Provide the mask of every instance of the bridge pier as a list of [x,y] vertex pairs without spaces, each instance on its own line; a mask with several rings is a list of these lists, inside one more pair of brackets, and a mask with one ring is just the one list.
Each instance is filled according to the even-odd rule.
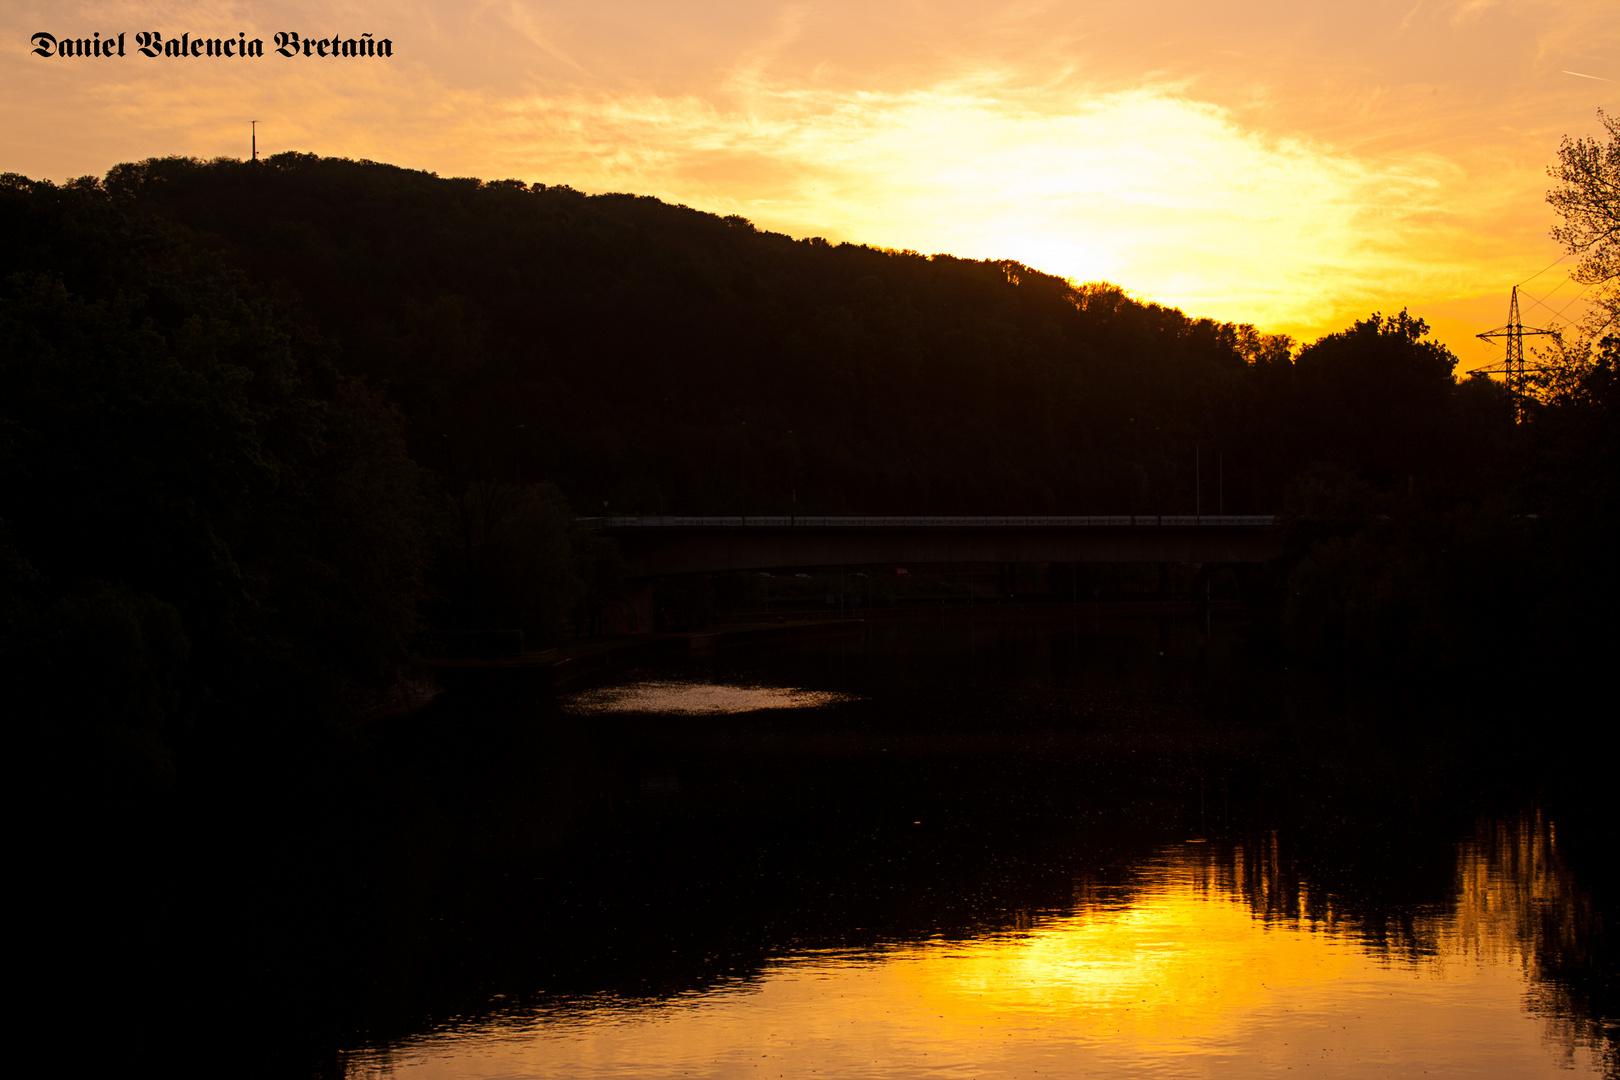
[[1074,602],[1080,601],[1084,592],[1084,599],[1091,599],[1090,586],[1086,583],[1089,579],[1085,563],[1072,561],[1049,562],[1048,575],[1048,593],[1053,599]]
[[628,591],[629,625],[626,630],[631,633],[644,634],[653,632],[654,626],[654,583],[652,578],[640,578],[627,581]]

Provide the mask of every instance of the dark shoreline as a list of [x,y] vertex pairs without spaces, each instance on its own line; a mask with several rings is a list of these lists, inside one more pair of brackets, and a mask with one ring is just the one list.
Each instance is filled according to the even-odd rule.
[[583,678],[654,660],[690,655],[699,656],[725,649],[855,633],[872,624],[981,621],[996,623],[1067,619],[1116,620],[1232,614],[1243,609],[1239,601],[1161,601],[1020,603],[918,603],[865,609],[832,618],[816,610],[791,611],[761,620],[754,612],[718,618],[747,621],[721,622],[704,629],[588,640],[511,656],[425,658],[423,662],[447,689],[556,688]]

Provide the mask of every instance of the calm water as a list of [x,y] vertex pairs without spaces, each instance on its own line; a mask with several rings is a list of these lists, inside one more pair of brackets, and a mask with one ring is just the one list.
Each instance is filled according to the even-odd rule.
[[1548,726],[1404,698],[1340,701],[1304,676],[1255,664],[1222,628],[1058,619],[980,619],[874,625],[852,636],[627,670],[558,699],[449,698],[403,727],[377,753],[388,763],[355,787],[351,826],[327,846],[318,889],[273,902],[263,964],[275,1031],[243,1027],[242,1050],[297,1043],[285,1071],[349,1077],[885,1077],[1616,1076],[1610,849],[1603,765]]
[[1289,907],[1298,897],[1264,895],[1258,912],[1253,889],[1276,888],[1275,850],[1165,848],[1135,864],[1125,891],[1093,891],[1078,882],[1073,905],[1031,915],[1026,926],[851,949],[805,949],[772,956],[749,978],[645,1001],[606,994],[464,1019],[353,1058],[356,1077],[880,1076],[911,1077],[1124,1076],[1259,1076],[1295,1072],[1326,1076],[1507,1076],[1602,1075],[1598,1052],[1536,984],[1538,904],[1570,905],[1549,873],[1549,836],[1533,822],[1520,827],[1461,846],[1453,901],[1417,915],[1412,929],[1421,947],[1395,950],[1325,908],[1318,916],[1266,915],[1264,906]]

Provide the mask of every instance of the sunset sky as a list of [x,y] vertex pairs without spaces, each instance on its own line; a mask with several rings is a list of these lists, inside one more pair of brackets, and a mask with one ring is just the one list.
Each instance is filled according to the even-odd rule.
[[[0,12],[5,38],[0,169],[59,180],[154,155],[247,156],[249,119],[258,118],[260,153],[296,150],[383,161],[437,172],[649,194],[789,233],[973,257],[1007,257],[1077,280],[1111,280],[1139,297],[1308,339],[1374,310],[1413,309],[1473,367],[1493,357],[1472,335],[1504,322],[1508,290],[1558,259],[1544,175],[1562,136],[1599,133],[1598,108],[1620,108],[1620,7],[1611,0],[1359,0],[1355,3],[1069,2],[556,2],[88,3],[11,1]],[[148,58],[46,59],[31,54],[28,37],[41,29],[61,37],[153,31],[211,37],[374,35],[394,41],[393,60]],[[1567,284],[1564,262],[1529,282],[1525,322],[1547,326],[1580,288]]]

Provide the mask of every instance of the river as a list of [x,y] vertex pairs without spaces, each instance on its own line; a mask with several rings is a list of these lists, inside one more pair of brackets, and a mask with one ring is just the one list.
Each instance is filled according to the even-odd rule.
[[1322,677],[1254,658],[1233,629],[1066,615],[953,614],[873,623],[843,636],[650,664],[542,698],[450,695],[410,721],[380,753],[391,762],[365,799],[367,823],[331,850],[359,848],[326,901],[350,909],[321,923],[336,982],[310,990],[302,1023],[318,1074],[371,1078],[844,1077],[1616,1076],[1613,949],[1602,928],[1614,901],[1600,767],[1552,739],[1554,722],[1433,688],[1347,695]]

